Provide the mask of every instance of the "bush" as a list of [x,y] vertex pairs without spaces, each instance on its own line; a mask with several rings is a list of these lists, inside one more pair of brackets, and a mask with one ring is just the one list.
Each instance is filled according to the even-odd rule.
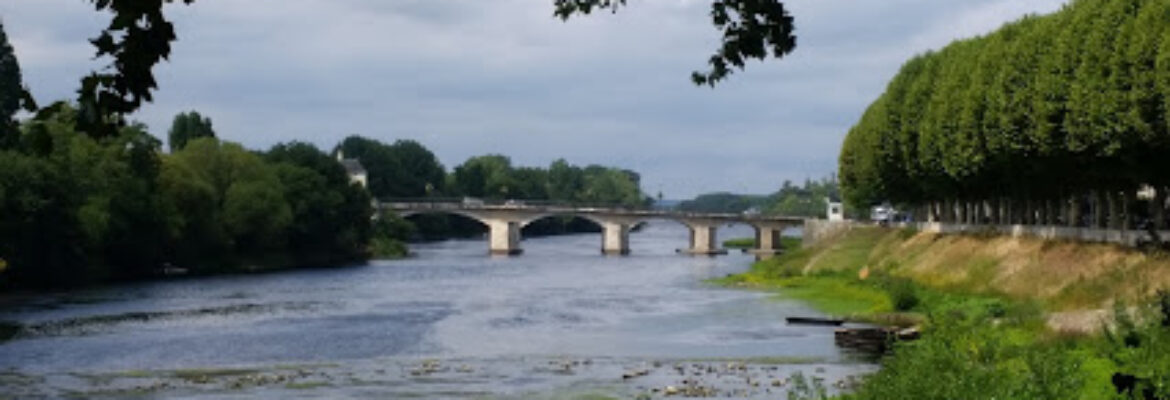
[[895,311],[910,311],[918,307],[921,302],[917,286],[910,279],[886,276],[881,276],[879,285],[889,296],[893,307]]
[[404,242],[395,239],[384,237],[376,237],[371,240],[370,251],[375,258],[387,259],[400,258],[405,257],[408,253],[408,249]]
[[414,234],[414,227],[407,221],[393,214],[385,214],[374,223],[373,233],[370,245],[370,251],[374,257],[381,258],[399,258],[407,255],[408,251],[405,240]]
[[1106,331],[1110,357],[1117,364],[1117,370],[1112,377],[1112,383],[1117,392],[1124,395],[1126,399],[1151,400],[1170,400],[1170,292],[1161,292],[1157,301],[1150,306],[1133,311],[1119,304],[1115,312],[1115,327]]
[[1037,332],[1006,324],[995,324],[984,318],[970,318],[957,314],[944,313],[930,321],[929,327],[919,341],[898,343],[893,356],[887,359],[882,370],[867,379],[858,391],[850,397],[861,400],[914,399],[1069,399],[1086,398],[1086,388],[1098,387],[1107,380],[1085,367],[1088,356],[1071,344],[1040,340]]

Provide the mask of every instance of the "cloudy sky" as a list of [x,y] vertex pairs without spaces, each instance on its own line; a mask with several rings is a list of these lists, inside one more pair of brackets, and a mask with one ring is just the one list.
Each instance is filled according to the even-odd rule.
[[[604,13],[564,23],[552,18],[552,0],[199,0],[193,6],[168,5],[180,35],[169,63],[157,68],[161,89],[153,102],[134,115],[163,138],[175,113],[193,109],[211,117],[220,137],[260,149],[282,141],[308,141],[328,150],[346,135],[359,134],[388,142],[409,137],[426,145],[450,168],[475,155],[500,152],[521,165],[545,165],[562,156],[573,163],[613,165],[640,171],[646,191],[677,199],[715,191],[771,193],[784,181],[823,177],[835,172],[837,151],[845,133],[908,56],[944,45],[955,38],[979,35],[1026,14],[1056,11],[1064,0],[786,0],[797,22],[799,48],[787,59],[753,64],[714,89],[694,87],[689,81],[690,71],[701,68],[719,39],[708,18],[709,0],[636,0],[616,15]],[[42,103],[73,97],[79,77],[97,66],[86,38],[95,36],[109,16],[93,12],[89,0],[2,0],[0,14],[35,97]]]

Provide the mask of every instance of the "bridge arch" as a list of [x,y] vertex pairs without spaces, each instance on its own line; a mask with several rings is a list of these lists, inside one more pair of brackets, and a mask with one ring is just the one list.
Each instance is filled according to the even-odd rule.
[[522,228],[527,227],[530,225],[539,221],[546,220],[550,218],[563,217],[567,217],[576,218],[588,221],[599,227],[603,227],[604,221],[596,217],[589,214],[583,213],[570,212],[566,211],[567,212],[553,212],[538,214],[524,220],[521,225]]
[[420,210],[416,211],[397,211],[395,212],[399,217],[406,218],[429,215],[453,215],[463,217],[467,219],[475,221],[487,226],[485,219],[475,213],[462,210]]

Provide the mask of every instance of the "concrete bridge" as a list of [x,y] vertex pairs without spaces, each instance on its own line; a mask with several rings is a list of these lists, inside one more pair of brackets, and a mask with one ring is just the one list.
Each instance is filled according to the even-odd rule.
[[783,230],[792,227],[803,226],[804,218],[753,215],[690,213],[669,211],[563,205],[514,201],[507,201],[496,204],[488,204],[481,201],[406,201],[378,202],[379,212],[392,211],[403,217],[420,214],[453,214],[465,216],[483,224],[489,228],[489,248],[491,254],[506,255],[516,255],[522,253],[520,242],[522,228],[540,219],[557,216],[573,216],[592,221],[602,228],[601,252],[605,255],[624,255],[630,253],[629,234],[634,225],[653,219],[674,220],[688,227],[690,234],[689,246],[678,251],[698,255],[726,254],[717,241],[717,228],[722,225],[740,223],[752,226],[755,230],[756,247],[751,252],[764,255],[777,254],[782,251],[780,237]]

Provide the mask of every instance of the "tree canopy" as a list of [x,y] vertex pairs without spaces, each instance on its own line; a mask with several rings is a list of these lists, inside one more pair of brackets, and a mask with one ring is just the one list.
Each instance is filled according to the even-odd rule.
[[17,131],[17,127],[13,118],[20,109],[33,110],[36,106],[27,90],[23,85],[21,69],[14,50],[8,40],[2,21],[0,21],[0,147],[5,147],[11,144],[15,139]]
[[377,198],[406,198],[425,197],[443,192],[445,187],[446,173],[444,167],[430,150],[412,140],[400,140],[388,145],[373,139],[355,135],[345,138],[333,152],[340,152],[343,157],[359,160],[367,171],[369,176],[369,191]]
[[20,104],[23,93],[21,71],[13,48],[9,43],[1,21],[0,23],[0,119],[9,122],[20,108]]
[[[742,70],[749,59],[766,60],[769,56],[779,59],[792,52],[796,46],[794,19],[789,14],[783,3],[777,0],[712,0],[710,15],[713,26],[722,32],[721,44],[708,60],[709,70],[693,72],[691,78],[694,84],[712,86],[725,79],[737,69]],[[554,0],[556,17],[566,20],[574,15],[588,15],[594,10],[608,9],[613,12],[626,5],[627,0]]]
[[168,143],[172,152],[176,152],[183,149],[189,141],[199,138],[207,137],[212,138],[216,137],[210,118],[204,117],[194,110],[189,112],[181,113],[175,116],[171,127],[168,133]]
[[1145,185],[1156,189],[1158,198],[1149,203],[1152,214],[1161,214],[1168,185],[1166,151],[1170,150],[1170,135],[1167,131],[1170,78],[1170,5],[1161,0],[1076,0],[1052,15],[1026,17],[985,36],[958,41],[938,51],[925,53],[909,60],[846,136],[840,155],[840,174],[846,199],[856,208],[887,200],[919,208],[921,217],[934,217],[945,221],[1085,224],[1084,211],[1095,213],[1089,225],[1123,227],[1148,211],[1134,204],[1137,190]]
[[12,144],[0,149],[0,216],[0,259],[8,266],[0,275],[0,287],[58,287],[114,279],[136,279],[160,275],[172,266],[198,274],[246,268],[335,265],[365,258],[370,251],[372,231],[370,197],[363,188],[352,184],[336,160],[312,146],[300,143],[281,144],[262,154],[210,137],[197,138],[171,154],[160,153],[161,144],[142,124],[129,124],[119,129],[117,136],[93,138],[76,130],[79,111],[68,103],[53,104],[35,118],[21,122]]

